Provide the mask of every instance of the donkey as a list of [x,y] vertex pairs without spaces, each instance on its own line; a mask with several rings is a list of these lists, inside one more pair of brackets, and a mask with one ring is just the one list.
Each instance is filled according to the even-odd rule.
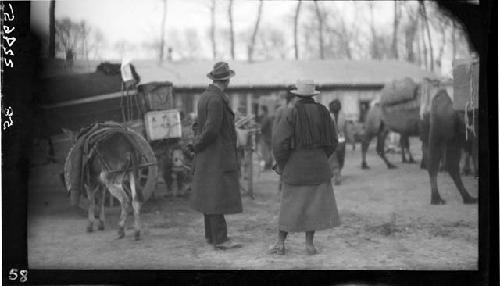
[[[118,238],[123,238],[125,235],[125,225],[129,206],[133,206],[134,218],[134,236],[135,240],[140,240],[140,211],[143,198],[140,189],[136,188],[134,171],[132,167],[136,159],[134,149],[131,143],[123,133],[114,133],[97,144],[90,150],[87,164],[83,173],[83,184],[87,194],[89,203],[88,212],[88,221],[87,232],[92,232],[95,219],[96,199],[100,208],[98,222],[98,230],[104,230],[105,212],[105,207],[104,203],[106,190],[120,202],[121,209],[118,233]],[[63,131],[74,139],[76,139],[75,133],[68,130]]]

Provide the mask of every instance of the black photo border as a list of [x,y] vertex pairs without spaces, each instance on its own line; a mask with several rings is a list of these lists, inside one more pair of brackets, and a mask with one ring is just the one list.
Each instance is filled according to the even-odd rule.
[[353,285],[498,285],[498,225],[498,124],[498,48],[497,43],[498,27],[497,0],[481,0],[479,5],[467,3],[466,1],[437,1],[441,8],[449,11],[465,26],[474,47],[480,56],[480,93],[489,95],[480,97],[480,108],[479,117],[480,133],[479,226],[479,254],[478,271],[373,271],[369,270],[351,271],[303,271],[299,270],[281,271],[144,271],[122,270],[40,270],[27,268],[27,180],[29,173],[29,157],[32,140],[31,135],[33,114],[32,110],[37,103],[33,96],[34,89],[39,69],[38,58],[40,50],[40,39],[30,32],[30,1],[2,1],[3,5],[11,4],[14,9],[15,17],[14,21],[16,41],[12,48],[15,54],[13,68],[5,67],[2,60],[2,120],[6,120],[4,108],[10,106],[14,111],[14,126],[2,131],[2,220],[3,248],[2,259],[3,263],[2,280],[5,285],[23,283],[7,280],[11,269],[28,269],[28,280],[25,284],[131,284],[150,285],[154,284],[171,285],[273,285],[277,284],[300,285],[339,285],[344,282]]

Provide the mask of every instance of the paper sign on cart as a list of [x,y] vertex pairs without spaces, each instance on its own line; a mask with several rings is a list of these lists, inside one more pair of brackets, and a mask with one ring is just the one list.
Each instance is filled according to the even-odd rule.
[[146,134],[149,140],[156,140],[172,138],[180,138],[182,135],[182,131],[179,111],[175,109],[165,110],[146,112],[145,118]]

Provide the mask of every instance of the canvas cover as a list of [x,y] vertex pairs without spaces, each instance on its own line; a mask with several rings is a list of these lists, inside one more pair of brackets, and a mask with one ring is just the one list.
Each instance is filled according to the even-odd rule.
[[472,105],[471,108],[476,109],[480,106],[478,105],[479,77],[479,61],[474,59],[467,59],[465,60],[458,60],[454,62],[453,69],[453,108],[456,110],[465,110],[466,105],[469,101]]
[[416,97],[416,93],[417,85],[411,78],[407,77],[402,79],[396,80],[390,82],[385,85],[381,92],[380,101],[381,105],[391,105],[412,100]]
[[100,95],[109,94],[121,91],[121,83],[122,83],[120,74],[114,75],[108,75],[102,72],[96,72],[92,73],[70,74],[52,77],[44,79],[41,92],[41,102],[44,104],[51,104],[90,97]]
[[420,101],[421,97],[419,85],[416,84],[412,79],[407,77],[399,80],[395,80],[385,85],[380,94],[380,110],[383,120],[390,129],[399,133],[415,133],[420,117]]

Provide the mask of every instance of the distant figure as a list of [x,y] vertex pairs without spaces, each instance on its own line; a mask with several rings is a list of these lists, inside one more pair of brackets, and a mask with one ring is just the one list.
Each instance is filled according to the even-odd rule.
[[335,150],[329,159],[330,167],[332,169],[334,180],[335,185],[341,185],[341,171],[344,165],[345,159],[345,127],[346,122],[344,118],[343,112],[341,112],[341,102],[337,99],[336,99],[329,103],[330,115],[334,122],[338,136],[338,144]]
[[[288,86],[287,92],[285,96],[285,104],[279,106],[275,113],[275,115],[273,121],[273,128],[272,137],[274,138],[279,122],[284,118],[289,110],[289,109],[293,108],[295,96],[296,95],[291,92],[294,88],[294,85],[289,85],[291,86]],[[280,192],[282,188],[283,184],[282,176],[280,174],[280,180],[278,188],[278,192]],[[273,169],[278,168],[276,164],[273,168]]]
[[74,55],[73,50],[70,48],[69,47],[66,51],[66,65],[71,71],[73,67]]
[[273,159],[271,151],[272,130],[273,124],[273,118],[269,114],[267,106],[262,106],[262,115],[260,119],[261,129],[260,143],[259,141],[261,153],[265,162],[264,169],[269,171],[272,167],[273,163]]
[[335,127],[328,111],[325,107],[314,100],[313,96],[319,94],[312,80],[296,82],[297,89],[292,91],[299,98],[294,105],[279,122],[273,138],[273,153],[277,162],[277,172],[283,174],[284,185],[281,194],[278,232],[278,240],[268,253],[281,255],[285,254],[285,240],[289,232],[305,232],[305,250],[308,255],[313,255],[317,253],[313,240],[315,231],[332,228],[340,225],[340,221],[331,181],[332,174],[328,162],[328,158],[336,148],[337,138]]
[[275,114],[273,121],[273,135],[279,122],[283,117],[287,110],[293,107],[293,100],[295,96],[292,92],[290,91],[294,89],[292,85],[288,87],[287,93],[285,97],[285,104],[281,105],[276,109]]

